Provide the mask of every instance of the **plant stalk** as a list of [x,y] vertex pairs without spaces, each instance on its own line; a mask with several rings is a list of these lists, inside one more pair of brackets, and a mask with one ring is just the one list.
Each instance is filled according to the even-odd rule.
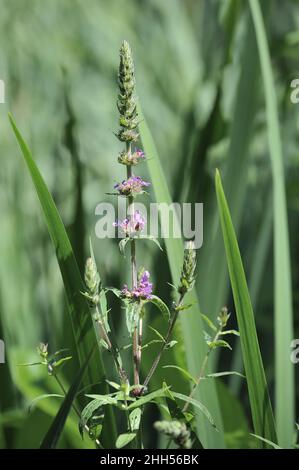
[[[189,395],[189,398],[193,398],[194,395],[197,388],[201,381],[204,376],[205,371],[207,366],[208,360],[212,350],[213,349],[209,348],[204,358],[201,366],[200,371],[192,388]],[[219,338],[219,336],[222,330],[222,325],[217,331],[212,341],[212,342],[216,342]],[[187,411],[188,410],[189,402],[186,402],[182,410],[183,413]]]
[[[134,385],[139,385],[140,381],[139,373],[140,369],[141,358],[140,339],[139,330],[140,320],[139,318],[138,323],[134,329],[133,334],[133,357],[134,379]],[[136,247],[136,244],[133,238],[130,244],[131,248],[131,278],[132,288],[138,287],[137,286],[138,281],[137,276]],[[133,216],[134,212],[134,197],[129,195],[128,200],[128,207],[132,216]],[[127,167],[127,178],[129,179],[132,175],[132,169],[129,164]],[[126,149],[127,153],[131,153],[131,144],[129,141],[126,145]]]
[[184,292],[183,294],[181,294],[177,305],[175,306],[173,315],[169,325],[169,327],[160,350],[157,355],[150,369],[142,387],[142,392],[145,391],[152,377],[156,370],[161,359],[163,353],[168,343],[175,325],[179,312],[179,308],[182,304],[185,294]]

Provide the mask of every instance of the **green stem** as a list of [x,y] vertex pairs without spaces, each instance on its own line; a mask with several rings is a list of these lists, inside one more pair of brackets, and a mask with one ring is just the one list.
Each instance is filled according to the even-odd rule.
[[177,305],[175,306],[173,315],[169,325],[169,327],[160,350],[157,355],[150,369],[142,387],[142,391],[146,390],[147,387],[153,375],[156,370],[161,359],[163,353],[168,343],[175,325],[177,318],[178,318],[179,308],[182,304],[185,294],[184,292],[183,294],[181,294]]
[[[213,349],[209,348],[204,358],[198,375],[189,395],[189,398],[193,398],[197,388],[199,385],[204,375],[207,365],[210,354],[212,350]],[[222,330],[222,325],[217,331],[212,341],[213,343],[217,341]],[[189,402],[186,402],[182,410],[183,413],[187,411],[188,410]]]
[[[134,385],[139,385],[140,381],[139,373],[140,369],[141,358],[140,339],[139,328],[140,322],[140,318],[137,324],[134,329],[133,334],[133,357],[134,379]],[[133,238],[130,244],[131,248],[131,278],[132,288],[137,287],[138,280],[137,279],[137,273],[136,250],[136,244]],[[133,216],[134,212],[134,197],[129,195],[128,200],[128,207],[132,216]],[[127,178],[132,177],[132,169],[129,164],[127,167]],[[126,149],[127,153],[131,153],[131,143],[126,143]],[[141,326],[142,329],[142,323]]]

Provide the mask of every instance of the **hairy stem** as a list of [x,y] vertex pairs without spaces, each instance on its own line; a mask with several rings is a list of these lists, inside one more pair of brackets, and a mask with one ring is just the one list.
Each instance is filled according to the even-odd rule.
[[[133,332],[133,355],[134,377],[134,385],[139,385],[140,381],[139,374],[141,359],[141,350],[139,346],[139,320]],[[132,240],[130,244],[131,248],[131,278],[132,288],[137,287],[137,273],[136,250],[136,245],[135,240]],[[134,213],[134,197],[130,196],[128,199],[128,206],[130,210],[132,217]],[[132,169],[129,164],[127,167],[127,178],[129,179],[132,175]],[[131,143],[127,143],[126,148],[127,153],[131,153]]]
[[170,322],[169,327],[160,350],[157,355],[150,369],[142,387],[142,391],[144,391],[147,387],[153,375],[156,370],[161,359],[163,353],[168,343],[172,333],[178,316],[179,310],[179,308],[182,304],[185,294],[181,294],[178,302],[174,309],[173,315]]

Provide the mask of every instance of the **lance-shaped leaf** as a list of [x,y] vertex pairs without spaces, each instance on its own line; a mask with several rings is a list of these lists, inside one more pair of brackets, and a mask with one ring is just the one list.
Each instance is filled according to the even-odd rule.
[[[12,117],[13,116],[9,116],[11,124],[24,158],[36,190],[42,209],[46,224],[54,246],[64,285],[70,317],[74,335],[75,342],[80,363],[82,365],[87,357],[90,347],[95,341],[96,329],[93,330],[92,321],[89,309],[87,303],[81,293],[85,290],[84,286],[68,235],[52,197],[43,179],[27,145],[20,133]],[[100,354],[95,361],[91,361],[88,363],[84,385],[97,382],[100,378],[105,376],[104,366]],[[111,415],[107,422],[107,434],[115,434],[114,417]],[[103,385],[103,392],[107,391],[105,385]]]
[[228,206],[223,189],[219,172],[217,170],[216,175],[216,191],[227,261],[239,328],[244,365],[246,374],[253,422],[255,433],[271,441],[276,442],[276,435],[274,419],[263,365],[258,341],[253,311],[239,249]]

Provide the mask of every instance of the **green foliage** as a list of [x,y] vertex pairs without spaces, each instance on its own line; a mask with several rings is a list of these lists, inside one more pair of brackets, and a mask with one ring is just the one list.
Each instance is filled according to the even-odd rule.
[[44,437],[41,444],[40,448],[45,449],[52,449],[56,447],[58,441],[63,430],[64,425],[72,406],[74,400],[81,384],[84,375],[87,369],[90,360],[94,351],[94,348],[89,354],[85,362],[82,366],[78,371],[74,380],[69,390],[66,395],[62,404],[59,410],[48,431]]
[[[291,274],[288,221],[287,217],[286,194],[284,182],[284,160],[274,80],[267,37],[261,9],[258,0],[250,0],[250,6],[255,28],[263,80],[266,105],[267,125],[267,130],[273,177],[274,248],[274,271],[275,315],[275,343],[276,367],[275,371],[276,381],[276,408],[277,430],[279,443],[284,447],[291,447],[293,440],[293,432],[295,416],[294,375],[293,365],[289,359],[289,349],[291,342],[294,337]],[[287,399],[284,391],[287,390]]]
[[[298,106],[290,102],[290,81],[298,76],[298,42],[299,12],[294,1],[277,2],[232,0],[191,2],[148,0],[140,11],[140,1],[132,0],[120,11],[119,0],[79,2],[52,0],[33,2],[30,8],[17,0],[1,3],[0,34],[2,41],[0,68],[6,87],[5,103],[0,105],[1,163],[0,201],[1,219],[0,256],[0,338],[5,340],[6,363],[0,365],[0,448],[37,448],[58,413],[64,395],[56,379],[68,390],[94,343],[99,346],[89,364],[73,403],[80,415],[71,406],[56,446],[62,448],[141,447],[140,422],[145,447],[165,448],[169,440],[154,429],[151,408],[155,406],[155,421],[180,421],[190,433],[193,448],[282,448],[295,446],[295,402],[298,398],[293,380],[296,368],[289,359],[291,339],[298,337],[298,324],[292,320],[298,304],[298,266],[297,245],[299,197],[298,160]],[[110,194],[115,181],[122,181],[127,164],[135,174],[137,162],[139,174],[152,184],[142,202],[204,202],[204,239],[198,254],[194,289],[178,307],[175,293],[180,281],[184,245],[180,239],[166,239],[161,253],[160,240],[135,239],[138,260],[150,271],[156,297],[164,300],[144,304],[141,384],[165,340],[170,317],[177,311],[178,319],[153,377],[140,397],[138,387],[131,384],[132,346],[129,342],[121,286],[130,282],[129,271],[131,240],[121,242],[122,258],[115,240],[93,238],[94,254],[87,242],[96,224],[95,208],[100,201],[118,202]],[[237,238],[243,260],[224,249],[213,179],[215,169],[220,168],[234,231],[226,227],[233,248]],[[117,51],[125,36],[129,41],[134,55],[138,100],[132,92],[135,79],[127,43],[123,45],[119,116],[116,112]],[[96,282],[99,298],[91,296],[83,282],[85,260],[89,256],[98,262]],[[6,113],[12,111],[34,154],[34,160],[17,128],[13,126],[27,166],[22,165]],[[129,156],[124,146],[139,133],[146,155],[141,165],[135,148]],[[229,324],[220,332],[216,315],[225,304],[231,313]],[[275,402],[277,441],[264,373]],[[188,396],[196,382],[207,353],[210,357],[193,398]],[[190,398],[203,405],[217,425],[218,433]],[[42,208],[41,212],[27,170],[31,174]],[[113,296],[101,286],[115,285]],[[228,275],[227,264],[240,267]],[[145,117],[135,108],[137,102],[142,105]],[[40,341],[40,360],[36,359],[36,346]],[[104,338],[101,323],[106,327],[108,340]],[[218,331],[213,349],[208,346]],[[172,393],[188,397],[189,401],[177,398]],[[261,421],[262,412],[266,413],[265,428]],[[243,266],[249,280],[244,285]],[[161,390],[164,380],[170,388]],[[120,144],[113,130],[125,144]],[[45,221],[52,240],[45,231]]]
[[253,422],[256,433],[272,441],[276,441],[276,435],[275,426],[269,394],[263,365],[256,330],[254,316],[241,257],[225,195],[222,187],[221,178],[217,170],[215,180],[219,211],[230,277],[240,333],[244,364],[247,380]]

